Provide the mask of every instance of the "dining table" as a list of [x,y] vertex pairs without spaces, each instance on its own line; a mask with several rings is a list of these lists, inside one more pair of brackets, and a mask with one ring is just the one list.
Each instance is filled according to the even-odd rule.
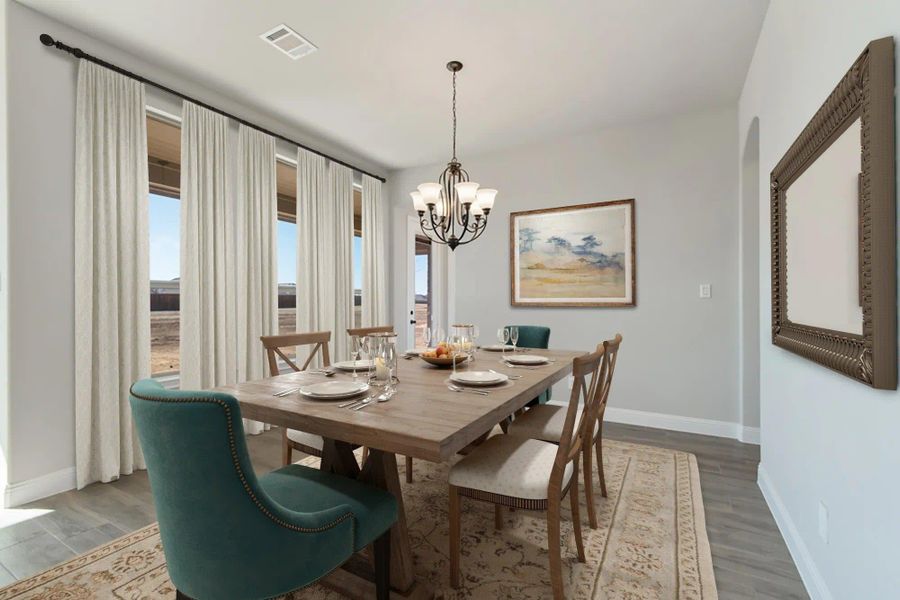
[[[452,369],[435,367],[416,357],[397,361],[395,390],[388,401],[371,403],[359,411],[345,407],[346,401],[313,399],[295,392],[279,396],[274,395],[307,384],[323,381],[328,377],[323,371],[298,371],[258,380],[217,387],[214,391],[227,393],[237,398],[244,418],[319,435],[324,438],[320,469],[357,479],[386,490],[395,496],[398,504],[398,518],[391,531],[391,589],[394,598],[428,598],[433,596],[429,583],[416,580],[407,521],[398,472],[397,455],[435,462],[448,462],[458,453],[486,438],[499,423],[523,408],[541,393],[571,373],[573,358],[583,355],[583,351],[518,349],[523,353],[544,355],[550,361],[540,366],[509,366],[499,352],[478,351],[475,359],[457,368],[461,370],[493,370],[513,377],[499,386],[452,391],[448,385]],[[357,557],[322,580],[323,584],[349,597],[375,597],[371,569],[365,557]],[[361,466],[354,451],[361,446],[369,449],[365,461]],[[336,371],[329,379],[352,380],[352,373]],[[471,389],[481,389],[488,394],[472,393]],[[364,382],[367,374],[361,373],[359,380]]]

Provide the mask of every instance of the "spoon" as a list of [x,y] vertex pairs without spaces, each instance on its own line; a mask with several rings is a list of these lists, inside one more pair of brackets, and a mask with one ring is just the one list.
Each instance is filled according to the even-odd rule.
[[365,407],[376,402],[385,402],[391,399],[392,393],[385,392],[378,396],[373,396],[367,398],[357,406],[353,406],[350,410],[360,410]]

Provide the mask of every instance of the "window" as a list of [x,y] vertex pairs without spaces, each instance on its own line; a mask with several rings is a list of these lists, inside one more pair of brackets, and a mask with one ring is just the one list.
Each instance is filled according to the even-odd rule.
[[180,128],[177,124],[148,114],[147,123],[149,192],[150,315],[151,343],[151,373],[157,377],[173,376],[180,370],[180,321],[179,314],[180,242]]
[[[277,196],[278,209],[277,236],[278,317],[280,335],[297,332],[296,321],[297,234],[296,215],[296,166],[277,159],[276,164]],[[295,350],[292,348],[284,350],[289,357],[295,356]]]
[[426,328],[430,326],[431,316],[431,304],[432,296],[431,292],[432,280],[432,256],[431,252],[432,246],[431,240],[423,236],[416,236],[415,247],[415,347],[426,347],[424,332]]

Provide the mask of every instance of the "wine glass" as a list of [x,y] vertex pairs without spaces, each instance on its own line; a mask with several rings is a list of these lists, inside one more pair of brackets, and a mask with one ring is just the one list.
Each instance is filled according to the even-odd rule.
[[513,346],[513,353],[517,352],[517,344],[519,336],[519,332],[518,327],[513,326],[509,328],[509,339]]
[[475,361],[475,357],[478,346],[477,342],[480,335],[480,329],[477,325],[473,325],[471,332],[472,337],[471,352],[471,360]]
[[426,348],[430,348],[431,346],[432,335],[432,331],[430,327],[426,327],[424,330],[424,339]]
[[358,377],[358,371],[359,361],[361,360],[362,344],[359,336],[351,336],[351,343],[352,359],[354,362],[353,366],[352,377],[354,384],[357,383]]
[[505,348],[509,341],[509,335],[510,333],[508,328],[504,327],[497,330],[497,338],[502,346],[502,354],[505,355]]
[[443,328],[439,327],[435,329],[433,341],[434,341],[435,346],[445,341],[446,341],[445,333]]
[[461,346],[461,336],[457,335],[452,335],[449,339],[449,347],[450,351],[449,355],[452,361],[453,373],[454,377],[456,375],[457,367],[456,354]]

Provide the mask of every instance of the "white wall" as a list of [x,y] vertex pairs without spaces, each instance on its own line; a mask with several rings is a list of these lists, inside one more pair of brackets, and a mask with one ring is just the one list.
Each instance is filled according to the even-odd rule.
[[5,0],[0,3],[0,489],[5,489],[7,481],[8,415],[9,374],[8,365],[8,297],[9,293],[8,246],[9,221],[8,216],[8,175],[7,168],[8,154],[7,101],[7,46],[8,42],[7,21],[7,3]]
[[[624,337],[610,407],[685,417],[673,425],[698,428],[711,433],[735,435],[740,418],[738,394],[738,302],[737,251],[738,196],[736,112],[732,109],[718,109],[674,118],[596,131],[480,156],[468,156],[462,143],[460,157],[473,180],[501,191],[483,238],[456,250],[455,319],[478,323],[489,343],[498,327],[507,324],[541,324],[551,326],[551,347],[591,350],[600,341],[620,331]],[[512,308],[509,301],[509,212],[617,199],[636,198],[637,308]],[[399,171],[390,177],[396,231],[412,211],[408,192],[424,181],[435,181],[444,164]],[[404,240],[394,237],[394,273],[395,321],[405,318],[402,300],[406,295]],[[712,299],[700,299],[697,287],[702,283],[712,284]],[[558,386],[554,398],[568,398],[565,386]],[[637,415],[611,410],[614,419]]]
[[236,105],[222,96],[89,37],[18,4],[3,0],[7,15],[7,44],[16,51],[9,55],[9,141],[15,152],[9,156],[10,194],[10,348],[10,442],[7,454],[10,486],[18,486],[17,498],[55,491],[74,481],[74,356],[79,342],[74,339],[73,255],[74,122],[77,61],[70,56],[39,44],[38,35],[45,32],[68,44],[178,89],[374,172],[384,172],[380,166],[341,151],[325,141],[287,127],[249,107]]
[[[900,35],[900,2],[893,0],[824,3],[813,0],[772,0],[739,104],[739,128],[742,146],[751,121],[759,117],[760,161],[759,234],[760,238],[761,406],[762,444],[761,484],[813,599],[896,598],[900,587],[900,519],[896,505],[900,496],[900,434],[900,392],[877,391],[771,345],[768,178],[771,170],[869,41],[882,37]],[[819,502],[827,506],[829,525],[827,543],[818,534]]]

